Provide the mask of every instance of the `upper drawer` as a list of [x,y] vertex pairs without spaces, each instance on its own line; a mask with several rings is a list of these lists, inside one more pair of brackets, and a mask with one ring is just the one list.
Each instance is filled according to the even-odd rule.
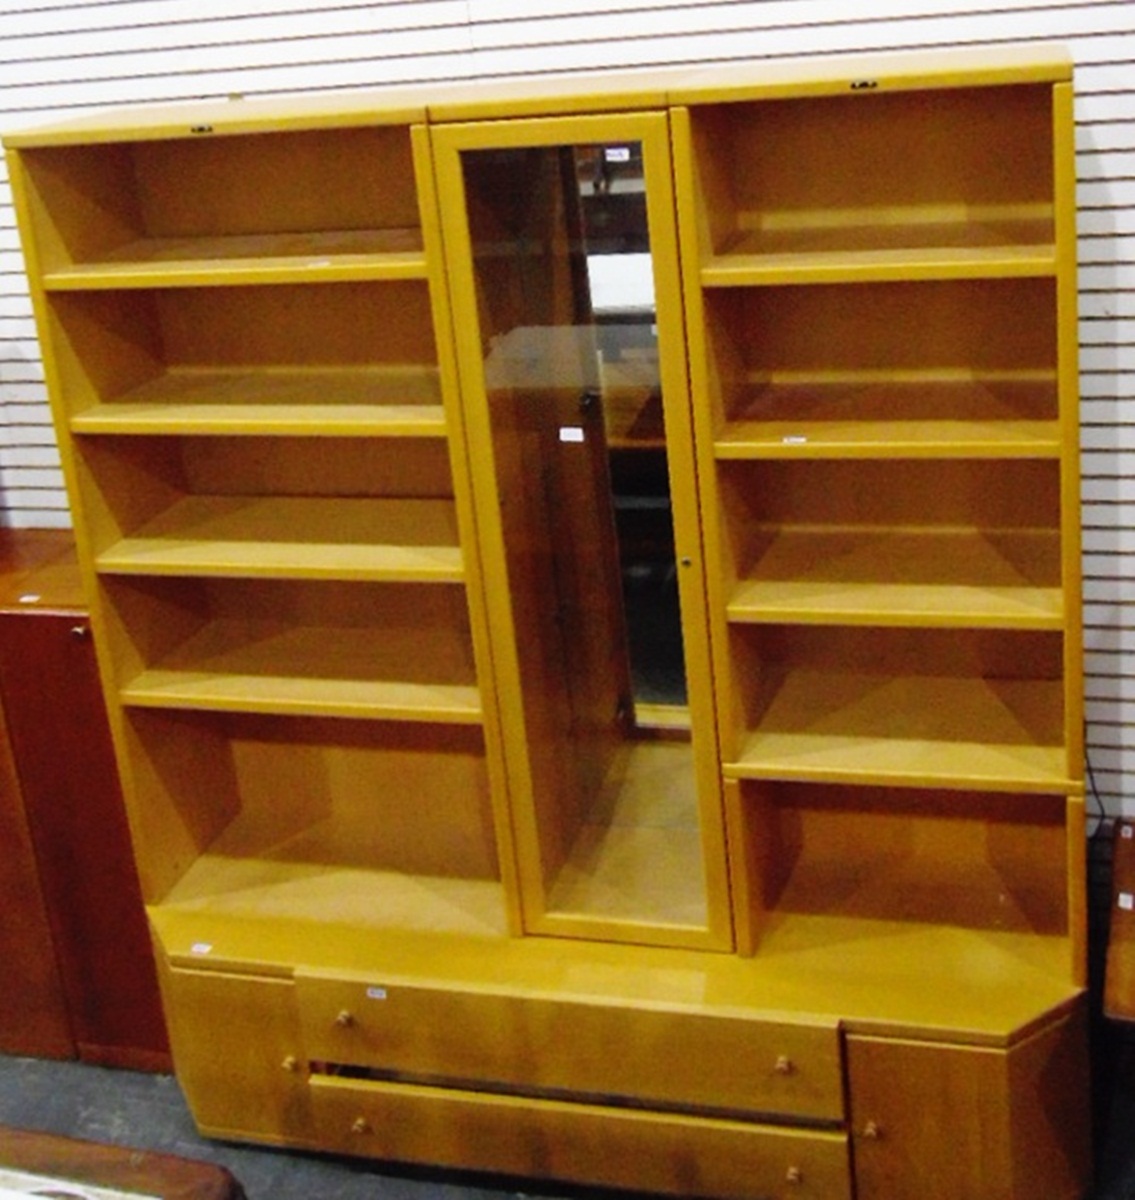
[[372,984],[297,974],[297,994],[306,1053],[312,1062],[368,1068],[390,1076],[470,1087],[499,1087],[534,1095],[634,1101],[679,1109],[778,1115],[837,1122],[844,1117],[840,1040],[836,1024],[804,1024],[668,1009],[459,990],[387,981]]

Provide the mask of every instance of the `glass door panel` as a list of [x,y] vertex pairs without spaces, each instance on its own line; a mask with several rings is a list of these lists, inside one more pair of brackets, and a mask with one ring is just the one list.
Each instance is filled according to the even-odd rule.
[[479,520],[486,543],[486,584],[526,925],[533,931],[703,945],[729,943],[714,724],[710,693],[699,532],[664,116],[581,118],[435,129],[447,245],[455,260],[451,283]]

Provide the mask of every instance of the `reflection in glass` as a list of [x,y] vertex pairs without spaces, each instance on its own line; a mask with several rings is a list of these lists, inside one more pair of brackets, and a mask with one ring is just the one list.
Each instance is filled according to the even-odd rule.
[[530,147],[467,151],[462,156],[494,457],[543,878],[549,881],[550,908],[605,917],[704,926],[706,914],[689,725],[641,145]]

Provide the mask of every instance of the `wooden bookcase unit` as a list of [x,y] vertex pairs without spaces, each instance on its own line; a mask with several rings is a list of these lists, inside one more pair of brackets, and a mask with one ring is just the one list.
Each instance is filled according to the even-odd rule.
[[1070,64],[1058,49],[1033,47],[562,82],[211,105],[98,116],[5,139],[41,340],[178,1074],[202,1131],[274,1144],[712,1198],[1074,1200],[1088,1185],[1074,173]]

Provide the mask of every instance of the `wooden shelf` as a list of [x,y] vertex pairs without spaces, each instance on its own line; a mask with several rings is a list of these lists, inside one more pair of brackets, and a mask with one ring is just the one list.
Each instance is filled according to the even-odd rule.
[[748,385],[735,402],[713,445],[718,459],[793,457],[1028,457],[1057,458],[1061,450],[1055,382],[1050,374],[1010,374],[997,378],[976,378],[959,373],[951,377],[895,372],[887,379],[851,375],[840,378],[777,378]]
[[296,920],[371,932],[393,928],[419,935],[444,933],[478,937],[505,937],[507,930],[503,892],[499,880],[385,870],[368,863],[361,846],[332,820],[318,822],[278,842],[267,841],[251,822],[237,818],[191,866],[155,909],[193,917],[205,943],[213,942],[212,929],[238,917],[270,922]]
[[771,841],[763,872],[762,912],[753,912],[754,924],[795,915],[858,917],[871,921],[947,926],[978,931],[1034,933],[1046,937],[1068,936],[1070,919],[1065,878],[1067,849],[1066,822],[1067,798],[1063,795],[1030,795],[874,787],[830,787],[796,783],[748,784],[742,795],[743,812]]
[[289,578],[460,583],[464,575],[452,500],[217,496],[191,496],[181,500],[157,518],[96,557],[96,568],[101,574]]
[[741,230],[701,266],[701,283],[706,288],[798,283],[818,283],[1011,277],[1053,275],[1057,267],[1051,216],[1032,220],[988,221],[906,222],[900,218],[891,223]]
[[878,675],[802,669],[787,672],[755,728],[742,738],[739,757],[723,767],[729,779],[767,779],[1050,792],[1076,790],[1077,782],[1069,777],[1062,737],[1063,690],[1059,682]]
[[428,272],[419,229],[383,229],[313,233],[177,238],[145,238],[131,242],[100,258],[47,271],[42,278],[47,291],[230,285],[281,282],[322,282],[352,280],[426,279]]
[[97,404],[75,415],[69,424],[75,434],[223,434],[388,437],[446,436],[446,422],[436,367],[399,365],[370,367],[254,368],[170,367],[156,378],[107,403]]
[[122,704],[137,707],[473,724],[481,721],[481,702],[470,664],[432,632],[401,630],[396,640],[383,631],[282,627],[268,623],[226,619],[213,622],[162,661],[143,671],[119,690]]
[[806,527],[773,529],[756,538],[763,551],[728,599],[727,616],[731,622],[835,622],[843,624],[1060,629],[1064,620],[1058,533],[1046,530],[1004,530],[819,528]]

